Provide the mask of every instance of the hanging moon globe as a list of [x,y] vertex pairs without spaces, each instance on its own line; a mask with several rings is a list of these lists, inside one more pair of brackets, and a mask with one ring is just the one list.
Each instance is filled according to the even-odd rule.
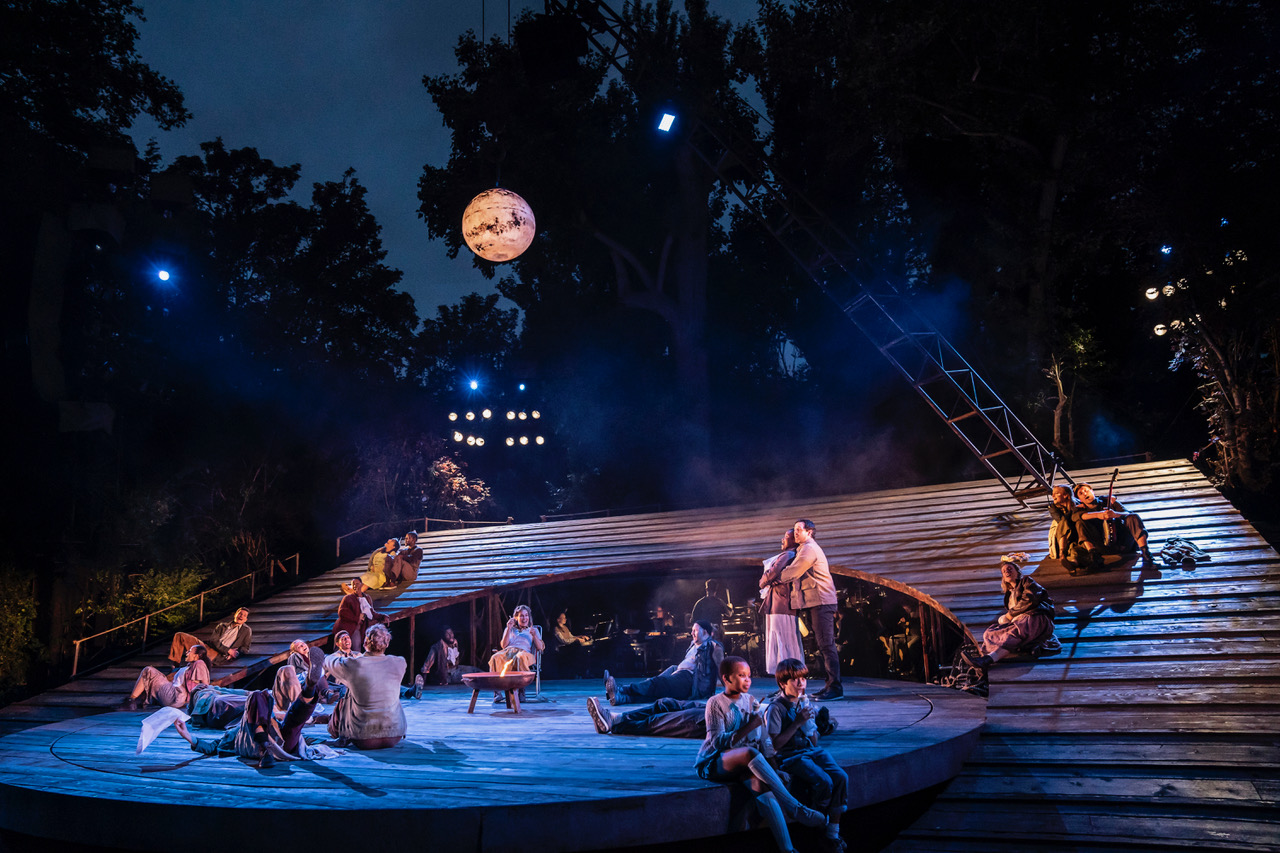
[[463,236],[469,248],[482,258],[494,262],[508,261],[520,256],[531,244],[535,235],[536,223],[532,210],[524,199],[516,193],[500,188],[494,188],[481,193],[472,200],[464,211],[462,222]]

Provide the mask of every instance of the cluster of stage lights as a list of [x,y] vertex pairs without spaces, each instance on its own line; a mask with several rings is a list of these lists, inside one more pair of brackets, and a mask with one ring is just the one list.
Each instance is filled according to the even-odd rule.
[[[1161,287],[1150,287],[1145,290],[1145,295],[1148,300],[1154,301],[1162,297],[1172,297],[1179,291],[1186,291],[1189,287],[1189,282],[1187,278],[1180,278],[1174,283],[1167,284]],[[1182,320],[1174,319],[1167,324],[1161,323],[1155,325],[1153,331],[1156,336],[1163,336],[1172,331],[1178,331],[1184,328],[1185,324]],[[1228,267],[1248,260],[1247,255],[1243,250],[1234,250],[1226,253],[1223,259],[1223,265]],[[1218,303],[1218,307],[1226,309],[1227,305],[1227,298],[1221,298]],[[1213,276],[1214,270],[1206,267],[1203,271],[1205,276]],[[1228,220],[1222,219],[1222,226],[1228,225]],[[1165,249],[1170,247],[1162,247],[1161,251],[1165,253]],[[1197,314],[1195,319],[1200,319]]]
[[[492,409],[486,408],[478,412],[468,411],[461,415],[456,412],[451,412],[448,417],[450,421],[456,423],[461,420],[466,422],[483,424],[495,420]],[[545,444],[545,438],[537,433],[531,438],[528,434],[517,436],[509,435],[504,439],[507,447],[534,445],[540,446]],[[538,420],[542,417],[539,410],[525,411],[508,410],[504,418],[514,427],[522,421]],[[464,442],[470,446],[484,446],[486,442],[483,436],[472,434],[466,434],[460,430],[455,429],[452,435],[454,441],[460,443]]]

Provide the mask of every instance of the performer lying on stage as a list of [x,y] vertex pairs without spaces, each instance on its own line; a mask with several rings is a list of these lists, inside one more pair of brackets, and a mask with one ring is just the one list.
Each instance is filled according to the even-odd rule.
[[128,699],[122,706],[122,710],[138,710],[141,705],[152,703],[160,706],[185,708],[194,693],[211,682],[206,648],[196,643],[186,650],[185,664],[168,677],[152,666],[143,668]]
[[[848,776],[827,750],[818,745],[820,727],[809,697],[806,693],[808,669],[801,659],[787,659],[778,663],[776,678],[781,693],[766,709],[766,721],[768,736],[765,740],[766,754],[777,759],[779,769],[790,775],[792,788],[804,802],[827,815],[826,838],[828,849],[841,852],[845,846],[839,835],[839,821],[847,806]],[[836,729],[834,721],[829,721],[824,736]]]
[[311,716],[316,700],[316,689],[322,675],[323,655],[319,649],[312,649],[309,670],[299,695],[288,708],[282,723],[278,723],[273,712],[275,701],[271,691],[263,690],[249,692],[239,725],[214,738],[194,738],[181,720],[175,722],[176,731],[190,744],[192,751],[208,755],[231,755],[258,760],[258,768],[272,767],[277,760],[307,760],[334,755],[333,750],[317,749],[306,742],[301,733],[302,728]]
[[392,747],[403,738],[407,730],[407,723],[400,700],[400,685],[407,667],[404,658],[384,654],[392,638],[386,625],[377,624],[370,627],[365,637],[365,654],[357,658],[346,658],[335,652],[324,659],[324,671],[332,681],[347,686],[347,692],[335,705],[329,724],[330,734],[349,742],[358,748],[368,750]]
[[1001,557],[1002,588],[1006,610],[984,633],[978,657],[974,658],[962,652],[967,664],[985,671],[993,663],[1015,653],[1046,654],[1060,650],[1061,644],[1054,634],[1054,610],[1053,601],[1045,589],[1032,578],[1021,573],[1021,568],[1028,560],[1026,553],[1013,553]]
[[706,738],[705,701],[683,700],[667,698],[623,712],[612,711],[602,706],[597,697],[589,697],[586,702],[597,732],[603,734],[636,735],[676,738]]
[[604,674],[606,696],[611,705],[626,704],[635,700],[651,701],[662,698],[689,699],[705,699],[713,694],[717,681],[716,674],[724,657],[723,647],[712,638],[712,626],[703,620],[693,624],[691,643],[680,663],[669,667],[658,676],[633,684],[618,686],[607,670]]
[[794,850],[785,820],[794,819],[806,826],[819,827],[827,824],[826,815],[804,806],[792,796],[764,754],[766,738],[758,702],[750,695],[751,673],[749,663],[740,657],[725,657],[719,669],[724,690],[708,700],[705,713],[707,734],[698,754],[694,768],[702,779],[729,784],[745,783],[756,794],[755,804],[763,820],[770,828],[781,851]]
[[249,611],[245,608],[238,608],[231,618],[215,624],[211,630],[207,641],[202,641],[194,635],[183,632],[176,633],[172,641],[168,657],[176,664],[185,660],[186,650],[195,644],[204,644],[211,652],[209,659],[211,665],[225,663],[235,659],[249,650],[252,639],[252,630],[248,624]]

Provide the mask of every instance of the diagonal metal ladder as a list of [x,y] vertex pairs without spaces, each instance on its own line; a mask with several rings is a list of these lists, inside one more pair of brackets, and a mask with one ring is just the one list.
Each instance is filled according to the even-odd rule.
[[[903,376],[978,460],[1020,502],[1047,494],[1057,477],[1071,483],[1057,456],[1040,441],[938,329],[911,304],[911,298],[860,260],[857,247],[824,213],[778,173],[762,143],[754,137],[732,136],[726,126],[711,126],[699,116],[681,116],[692,126],[684,142],[745,208],[753,214],[804,271]],[[588,41],[625,80],[630,74],[627,62],[639,37],[628,21],[602,0],[545,0],[548,14],[567,15],[585,29]]]

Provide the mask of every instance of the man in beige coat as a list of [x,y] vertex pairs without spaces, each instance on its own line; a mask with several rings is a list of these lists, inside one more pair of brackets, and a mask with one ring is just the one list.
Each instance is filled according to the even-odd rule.
[[796,545],[796,556],[779,577],[780,582],[791,583],[791,605],[793,609],[808,609],[815,633],[818,649],[823,661],[827,681],[823,689],[813,696],[818,700],[831,700],[843,697],[834,621],[837,608],[836,590],[825,553],[815,540],[816,528],[812,520],[802,519],[796,522],[793,528]]

